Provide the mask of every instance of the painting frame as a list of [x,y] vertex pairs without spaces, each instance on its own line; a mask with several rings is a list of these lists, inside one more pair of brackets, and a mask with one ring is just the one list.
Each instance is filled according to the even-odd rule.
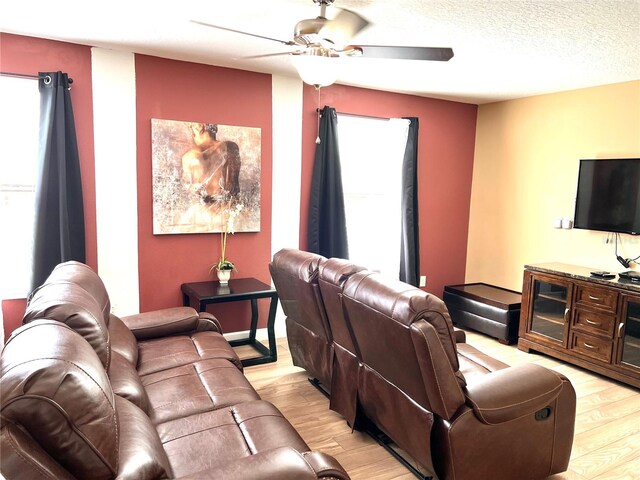
[[260,232],[261,158],[261,129],[256,127],[232,126],[215,123],[171,120],[151,118],[153,221],[153,235],[205,233],[218,233],[228,229],[229,211],[235,211],[232,229],[236,232]]

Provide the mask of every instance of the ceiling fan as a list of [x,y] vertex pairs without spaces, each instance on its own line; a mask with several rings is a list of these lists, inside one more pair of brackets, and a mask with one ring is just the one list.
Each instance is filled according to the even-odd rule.
[[320,5],[320,14],[317,18],[300,20],[295,26],[293,39],[287,41],[246,32],[195,20],[191,21],[201,25],[276,42],[289,47],[296,47],[292,51],[253,56],[247,58],[255,58],[285,55],[333,58],[340,57],[358,57],[392,59],[402,59],[436,61],[448,61],[454,56],[452,48],[397,46],[367,45],[353,45],[349,43],[353,37],[370,25],[370,22],[355,12],[342,8],[333,20],[326,19],[326,8],[333,4],[335,0],[313,0],[313,2]]

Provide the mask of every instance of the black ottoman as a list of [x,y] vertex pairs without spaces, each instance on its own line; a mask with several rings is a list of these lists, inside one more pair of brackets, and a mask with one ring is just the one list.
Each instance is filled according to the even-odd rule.
[[500,343],[509,344],[517,341],[521,302],[521,293],[483,283],[472,283],[468,284],[445,286],[443,298],[449,311],[453,323],[461,327],[466,327],[489,335],[498,339]]

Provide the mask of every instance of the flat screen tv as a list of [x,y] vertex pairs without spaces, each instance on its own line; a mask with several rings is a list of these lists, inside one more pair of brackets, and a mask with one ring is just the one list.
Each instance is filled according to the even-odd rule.
[[627,159],[584,159],[580,161],[574,223],[574,228],[634,234],[640,234],[640,158],[629,158]]

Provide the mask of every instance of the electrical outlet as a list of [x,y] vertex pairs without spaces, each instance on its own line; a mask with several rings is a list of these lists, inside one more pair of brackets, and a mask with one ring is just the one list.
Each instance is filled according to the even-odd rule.
[[426,287],[426,276],[422,275],[424,276],[420,276],[420,278],[419,287]]

